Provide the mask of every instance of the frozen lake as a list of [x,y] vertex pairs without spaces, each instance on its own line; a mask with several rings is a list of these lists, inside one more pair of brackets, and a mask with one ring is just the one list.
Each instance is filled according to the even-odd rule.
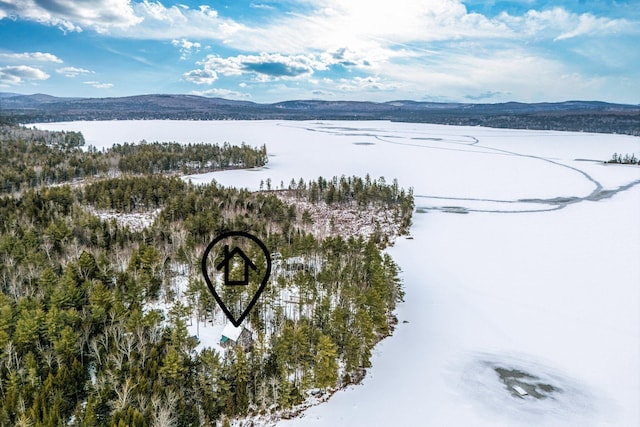
[[268,165],[260,170],[217,172],[191,178],[257,189],[261,180],[271,179],[274,188],[293,179],[371,174],[414,189],[417,210],[411,232],[413,239],[400,238],[389,251],[402,269],[407,298],[398,311],[400,323],[393,336],[378,344],[364,383],[338,392],[326,403],[308,410],[299,418],[280,423],[284,426],[358,425],[545,426],[640,426],[640,167],[601,164],[616,152],[640,155],[640,138],[617,135],[495,129],[384,122],[174,121],[118,121],[41,124],[42,129],[83,131],[88,144],[104,148],[120,142],[159,141],[266,144],[270,157]]

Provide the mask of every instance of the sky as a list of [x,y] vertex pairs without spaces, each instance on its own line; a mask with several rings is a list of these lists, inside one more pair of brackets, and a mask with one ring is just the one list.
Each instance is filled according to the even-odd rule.
[[640,0],[576,0],[558,1],[536,0],[286,0],[282,1],[240,0],[203,1],[179,0],[0,0],[0,92],[78,97],[110,97],[157,93],[190,94],[267,103],[296,99],[375,101],[409,100],[422,101],[488,103],[512,101],[525,102],[552,102],[570,100],[595,100],[640,105]]

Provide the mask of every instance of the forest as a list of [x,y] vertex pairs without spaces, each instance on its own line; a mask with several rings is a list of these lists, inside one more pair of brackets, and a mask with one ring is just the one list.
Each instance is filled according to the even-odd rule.
[[[43,175],[43,159],[51,158],[52,170],[69,169],[73,158],[101,165],[113,152],[120,161],[140,155],[169,160],[169,168],[207,167],[216,162],[211,146],[200,159],[188,146],[181,150],[170,144],[148,144],[142,148],[119,146],[111,152],[79,151],[84,142],[81,135],[4,128],[0,147],[18,160],[15,173],[33,169],[37,176],[32,182],[15,181],[0,198],[0,425],[43,426],[173,426],[224,425],[237,418],[273,414],[281,417],[312,394],[328,394],[340,387],[359,381],[369,366],[373,345],[393,331],[395,305],[404,298],[397,265],[382,249],[394,238],[376,239],[362,236],[316,235],[307,213],[280,199],[276,191],[250,191],[215,184],[194,185],[176,176],[157,173],[166,170],[162,159],[150,161],[138,173],[111,177],[100,175],[82,185],[52,185]],[[250,349],[232,345],[221,351],[209,347],[198,350],[199,337],[189,333],[188,325],[217,321],[221,314],[203,281],[198,265],[205,247],[216,235],[233,229],[259,235],[272,253],[281,255],[281,267],[243,325],[253,333],[254,342]],[[290,189],[300,200],[357,206],[365,216],[370,205],[386,206],[407,232],[413,209],[413,194],[381,179],[339,178],[293,181]],[[116,211],[123,217],[138,212],[157,211],[152,225],[137,231],[115,219],[101,220],[96,211]],[[266,146],[246,158],[266,160]],[[295,260],[301,268],[288,268],[287,260]],[[228,164],[240,165],[237,158]]]
[[92,146],[86,147],[83,135],[78,132],[53,132],[8,125],[0,125],[0,158],[4,160],[0,166],[0,193],[8,193],[20,191],[25,188],[33,188],[43,185],[50,185],[81,180],[88,177],[123,174],[186,173],[201,173],[227,169],[257,167],[264,166],[268,160],[266,147],[254,148],[244,144],[237,146],[227,143],[219,144],[193,144],[183,145],[176,143],[161,142],[148,143],[142,140],[139,144],[117,143],[107,150],[99,151]]
[[1,97],[4,107],[0,109],[0,122],[23,123],[36,123],[87,120],[149,120],[153,119],[188,120],[386,120],[400,122],[492,127],[498,128],[552,130],[640,135],[640,108],[636,105],[613,104],[594,101],[571,101],[551,103],[522,103],[514,102],[481,104],[477,103],[451,103],[404,101],[395,101],[380,103],[368,102],[308,100],[285,101],[272,104],[265,104],[186,95],[173,95],[161,94],[102,99],[98,98],[58,98],[47,96],[14,95]]

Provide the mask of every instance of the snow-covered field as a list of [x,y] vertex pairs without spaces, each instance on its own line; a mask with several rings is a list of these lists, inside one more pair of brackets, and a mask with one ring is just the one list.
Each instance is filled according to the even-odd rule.
[[[267,122],[119,121],[42,124],[39,128],[83,131],[87,142],[100,148],[116,142],[161,141],[266,144],[270,157],[269,165],[258,170],[221,172],[191,177],[195,181],[210,181],[258,189],[261,180],[271,179],[273,188],[294,179],[354,175],[397,178],[401,186],[414,188],[417,206],[411,240],[400,238],[389,251],[402,268],[407,301],[399,306],[399,324],[394,335],[377,345],[372,365],[363,384],[337,392],[329,401],[306,411],[300,418],[282,422],[282,426],[387,425],[476,426],[640,426],[640,167],[605,165],[592,160],[608,160],[614,152],[640,155],[640,139],[629,136],[440,126],[435,125],[380,122]],[[516,372],[524,383],[546,390],[544,399],[514,396],[497,373]]]

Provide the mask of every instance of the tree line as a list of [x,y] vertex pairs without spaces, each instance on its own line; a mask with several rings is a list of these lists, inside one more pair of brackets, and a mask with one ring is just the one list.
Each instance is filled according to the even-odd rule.
[[614,153],[611,159],[605,163],[622,164],[640,165],[640,160],[636,157],[635,153],[622,155],[623,154]]
[[111,152],[119,156],[118,165],[120,171],[139,174],[146,173],[159,173],[163,172],[202,173],[220,169],[257,167],[265,165],[268,161],[266,145],[256,149],[243,143],[239,146],[233,146],[226,142],[221,146],[210,144],[186,144],[159,142],[149,143],[143,141],[139,144],[116,144],[111,148]]
[[72,181],[87,176],[92,176],[106,173],[109,167],[102,154],[91,150],[84,152],[81,148],[85,143],[83,136],[78,132],[48,132],[14,126],[0,126],[0,158],[4,159],[0,166],[0,193],[11,193],[34,187]]
[[114,144],[110,149],[99,151],[93,146],[85,147],[85,141],[81,132],[52,132],[16,126],[0,125],[0,157],[5,161],[0,164],[0,194],[18,192],[26,188],[64,183],[91,177],[120,174],[187,173],[199,173],[234,168],[246,168],[264,166],[268,161],[266,146],[256,148],[243,144],[239,146],[227,143],[219,144],[194,144],[182,145],[175,143],[147,143],[143,141],[139,144]]

